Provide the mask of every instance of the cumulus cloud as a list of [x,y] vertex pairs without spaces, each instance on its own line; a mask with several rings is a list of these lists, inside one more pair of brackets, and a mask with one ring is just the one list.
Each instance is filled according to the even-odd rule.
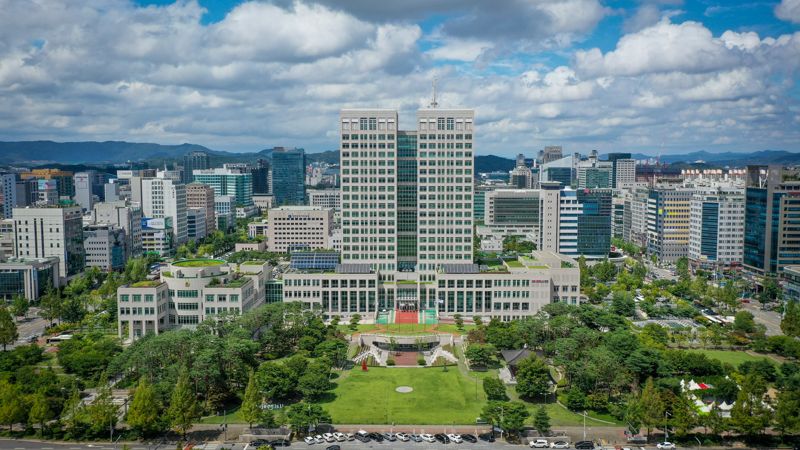
[[787,21],[794,23],[800,23],[800,0],[782,0],[775,8],[775,14],[779,19]]
[[[216,23],[203,24],[204,9],[194,0],[181,0],[169,5],[140,7],[126,0],[50,1],[22,0],[4,3],[0,17],[0,139],[106,140],[117,139],[170,143],[193,142],[224,150],[254,150],[273,145],[298,145],[314,151],[336,148],[336,114],[341,107],[380,107],[400,109],[402,123],[411,128],[415,109],[428,104],[431,79],[439,78],[442,106],[475,108],[478,122],[477,152],[503,154],[532,153],[545,144],[561,143],[570,151],[626,149],[638,151],[705,148],[710,145],[731,149],[774,148],[799,149],[798,102],[790,93],[800,66],[800,32],[765,38],[752,31],[726,31],[716,35],[699,22],[678,22],[660,8],[679,6],[679,2],[641,2],[642,21],[619,39],[612,50],[576,50],[570,45],[592,31],[609,12],[596,0],[486,2],[482,0],[409,0],[405,2],[307,0],[244,1]],[[421,23],[433,14],[444,17],[434,25]],[[559,52],[540,57],[545,48],[557,48]]]

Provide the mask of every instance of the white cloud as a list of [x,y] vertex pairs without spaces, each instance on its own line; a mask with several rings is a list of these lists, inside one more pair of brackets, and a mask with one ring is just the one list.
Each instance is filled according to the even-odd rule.
[[782,20],[787,21],[794,23],[800,23],[800,0],[782,0],[780,4],[776,6],[775,11],[775,16]]

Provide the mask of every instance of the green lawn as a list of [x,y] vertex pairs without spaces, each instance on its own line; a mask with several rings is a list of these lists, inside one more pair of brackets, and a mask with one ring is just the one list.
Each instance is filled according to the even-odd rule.
[[[371,368],[366,373],[357,368],[352,370],[337,380],[336,399],[323,405],[329,411],[335,423],[370,424],[474,424],[479,415],[486,398],[479,384],[476,399],[476,383],[462,375],[458,368],[452,367],[446,372],[439,368]],[[414,392],[404,394],[394,391],[397,386],[411,386]]]
[[776,363],[775,360],[767,356],[755,356],[748,354],[743,351],[723,350],[690,349],[687,351],[702,353],[709,357],[717,359],[724,363],[728,363],[736,367],[743,362],[748,361],[757,361],[762,359],[766,359],[771,362]]

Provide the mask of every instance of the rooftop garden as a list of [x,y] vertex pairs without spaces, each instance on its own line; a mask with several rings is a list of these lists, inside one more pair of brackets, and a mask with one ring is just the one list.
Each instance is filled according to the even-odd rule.
[[524,266],[520,261],[516,260],[509,260],[505,261],[506,265],[511,268],[523,268]]
[[161,283],[160,281],[144,280],[145,281],[141,281],[131,284],[130,287],[136,287],[134,288],[145,287],[154,287],[160,285]]
[[225,264],[225,261],[217,259],[189,259],[172,263],[175,267],[206,267],[217,266]]

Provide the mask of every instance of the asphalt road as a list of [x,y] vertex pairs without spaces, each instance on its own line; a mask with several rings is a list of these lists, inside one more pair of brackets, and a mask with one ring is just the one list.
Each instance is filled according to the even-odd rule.
[[16,343],[8,347],[12,348],[17,345],[29,344],[29,339],[33,336],[41,337],[44,333],[46,327],[48,323],[45,319],[39,317],[39,308],[33,307],[28,310],[27,319],[19,319],[17,322],[17,328],[19,337]]
[[780,329],[781,318],[779,313],[772,311],[765,311],[760,308],[760,303],[756,303],[742,304],[743,308],[744,309],[752,313],[756,322],[766,326],[766,336],[773,336],[783,334],[781,328]]

